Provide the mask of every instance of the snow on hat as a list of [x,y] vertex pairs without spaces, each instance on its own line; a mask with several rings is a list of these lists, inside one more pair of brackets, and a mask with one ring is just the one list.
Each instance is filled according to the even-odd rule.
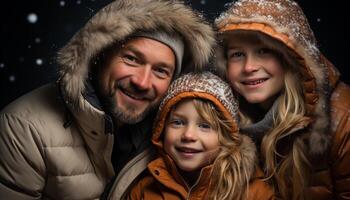
[[[230,85],[223,80],[217,76],[210,72],[204,71],[205,72],[197,73],[194,72],[183,75],[175,80],[170,86],[164,98],[159,107],[159,110],[162,110],[165,105],[172,101],[176,102],[183,98],[192,97],[207,99],[214,101],[214,100],[207,97],[210,96],[214,97],[215,101],[220,103],[222,106],[231,116],[234,120],[238,115],[238,102],[232,91]],[[185,93],[183,97],[178,97],[184,93]],[[177,97],[176,101],[173,97]]]
[[238,134],[238,101],[236,97],[235,97],[229,84],[217,76],[210,72],[206,72],[196,73],[192,72],[181,76],[172,82],[164,98],[159,107],[158,112],[154,125],[152,143],[159,147],[162,147],[162,141],[160,137],[165,127],[165,121],[168,114],[171,110],[174,105],[175,105],[183,99],[192,98],[196,98],[209,100],[223,115],[227,119],[232,123],[232,134]]

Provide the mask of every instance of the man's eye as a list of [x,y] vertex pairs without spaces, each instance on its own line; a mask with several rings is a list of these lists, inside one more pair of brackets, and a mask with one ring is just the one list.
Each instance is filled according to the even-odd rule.
[[167,78],[171,76],[171,72],[167,69],[163,68],[157,68],[155,69],[154,69],[156,76],[157,76],[162,79],[163,79]]
[[136,57],[128,54],[124,54],[122,57],[123,61],[128,64],[137,64],[138,61]]

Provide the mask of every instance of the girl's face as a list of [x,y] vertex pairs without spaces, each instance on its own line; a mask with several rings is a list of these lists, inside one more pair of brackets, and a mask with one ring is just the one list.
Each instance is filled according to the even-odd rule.
[[254,104],[259,104],[261,107],[266,108],[270,107],[277,95],[284,87],[284,76],[285,72],[276,53],[265,45],[261,43],[258,39],[253,36],[247,37],[240,37],[239,35],[235,37],[231,37],[228,41],[228,47],[226,52],[228,69],[228,78],[234,90],[236,91],[245,98],[247,102]]
[[199,170],[213,161],[218,154],[219,150],[219,143],[218,132],[212,128],[212,126],[206,121],[202,119],[196,110],[192,101],[190,100],[185,100],[178,105],[170,114],[166,124],[165,131],[164,146],[165,150],[172,158],[180,169],[187,172]]

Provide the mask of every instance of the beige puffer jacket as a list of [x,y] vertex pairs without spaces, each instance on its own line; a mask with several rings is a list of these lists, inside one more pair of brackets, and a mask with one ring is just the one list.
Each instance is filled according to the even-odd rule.
[[[350,199],[350,164],[350,87],[339,80],[339,74],[337,70],[323,55],[318,48],[314,35],[303,12],[296,2],[289,0],[239,0],[234,2],[227,11],[223,13],[216,21],[216,26],[220,33],[237,30],[256,31],[267,35],[283,43],[298,56],[296,58],[302,65],[300,71],[302,74],[302,83],[307,111],[306,115],[310,120],[310,124],[303,125],[304,132],[307,134],[307,141],[309,153],[308,157],[314,160],[319,160],[321,164],[313,165],[314,174],[313,174],[311,186],[307,192],[309,199]],[[226,67],[226,60],[223,55],[219,50],[219,66],[225,71]]]
[[[210,56],[214,42],[214,34],[210,26],[189,8],[176,1],[119,0],[111,3],[96,14],[70,41],[59,53],[60,77],[59,83],[44,86],[20,98],[2,110],[0,116],[0,199],[71,199],[98,199],[104,190],[106,185],[115,175],[111,160],[114,138],[110,119],[101,108],[90,100],[96,97],[88,93],[87,80],[90,62],[93,56],[109,45],[113,43],[124,39],[138,30],[148,30],[161,28],[165,31],[177,31],[185,39],[186,47],[183,68],[190,71],[195,67],[199,69],[207,62]],[[149,150],[146,150],[131,161],[122,171],[117,179],[123,187],[117,188],[119,193],[123,193],[132,180],[144,169],[150,157]]]

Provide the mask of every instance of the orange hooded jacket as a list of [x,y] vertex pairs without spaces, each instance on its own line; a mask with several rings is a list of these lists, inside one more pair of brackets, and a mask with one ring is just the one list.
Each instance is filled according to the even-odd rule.
[[[211,178],[213,165],[206,166],[202,169],[199,177],[193,186],[189,186],[180,175],[174,162],[170,156],[164,151],[163,146],[162,136],[166,119],[168,114],[173,106],[180,101],[187,98],[197,98],[209,100],[223,113],[225,117],[234,123],[233,126],[232,134],[239,134],[236,121],[238,105],[232,93],[230,86],[218,77],[208,72],[200,74],[188,74],[179,78],[171,85],[165,98],[160,106],[153,131],[153,136],[152,141],[161,155],[148,165],[148,170],[143,178],[132,188],[128,199],[137,200],[141,199],[146,200],[163,199],[167,200],[184,199],[207,199],[207,195],[210,188],[214,187],[219,183],[213,183]],[[242,156],[242,165],[236,167],[247,169],[250,180],[249,187],[246,198],[249,200],[258,199],[262,200],[274,198],[273,193],[270,186],[260,179],[263,174],[257,167],[256,149],[254,144],[248,136],[240,135],[242,143],[237,149]],[[245,176],[242,172],[241,176]]]

